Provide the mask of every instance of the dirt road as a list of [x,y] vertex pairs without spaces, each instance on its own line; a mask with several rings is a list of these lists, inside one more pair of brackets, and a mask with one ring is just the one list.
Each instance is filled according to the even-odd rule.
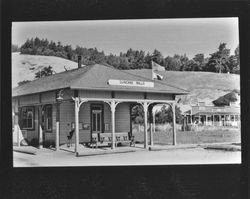
[[76,157],[73,153],[60,150],[61,151],[54,151],[46,149],[41,150],[35,155],[26,154],[24,153],[14,152],[14,167],[18,167],[55,166],[59,167],[62,166],[99,166],[132,165],[171,165],[194,164],[236,164],[241,163],[241,151],[230,151],[212,150],[208,150],[201,148],[194,148],[192,149],[178,149],[172,150],[150,151],[142,149],[138,150],[134,152],[122,153],[100,155],[90,156]]

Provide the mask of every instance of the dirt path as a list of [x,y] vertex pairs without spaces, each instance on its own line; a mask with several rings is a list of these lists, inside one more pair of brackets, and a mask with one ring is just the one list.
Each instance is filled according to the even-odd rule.
[[37,153],[37,155],[33,155],[16,152],[14,152],[14,167],[54,166],[103,166],[112,165],[110,166],[121,165],[166,165],[197,164],[236,164],[241,163],[241,151],[232,151],[206,150],[202,148],[195,148],[193,149],[183,149],[169,150],[155,151],[139,150],[135,152],[114,154],[97,155],[93,156],[75,157],[76,156],[72,153],[64,151],[53,151],[49,150]]

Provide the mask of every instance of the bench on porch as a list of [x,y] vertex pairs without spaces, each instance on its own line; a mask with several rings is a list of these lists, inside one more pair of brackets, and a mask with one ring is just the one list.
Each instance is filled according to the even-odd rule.
[[[92,136],[91,146],[93,147],[94,145],[97,149],[98,146],[111,145],[112,143],[112,134],[110,133],[100,133],[100,141],[98,141],[98,135],[97,133],[93,133]],[[115,142],[116,148],[118,144],[120,144],[127,143],[131,145],[129,146],[135,146],[134,136],[129,132],[119,132],[115,133]]]

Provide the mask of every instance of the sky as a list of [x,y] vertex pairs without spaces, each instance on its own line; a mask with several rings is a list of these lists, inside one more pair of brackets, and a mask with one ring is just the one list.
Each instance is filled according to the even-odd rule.
[[106,55],[111,53],[117,55],[121,52],[125,52],[130,48],[137,50],[141,50],[152,53],[156,49],[160,51],[164,57],[176,54],[185,54],[190,58],[199,53],[204,53],[206,57],[218,50],[219,43],[226,43],[232,54],[239,43],[238,22],[238,18],[187,18],[183,19],[160,19],[126,20],[104,20],[82,21],[64,21],[42,22],[12,22],[12,43],[21,46],[28,38],[37,37],[55,41],[56,42],[60,41],[64,45],[72,45],[73,49],[77,45],[83,47],[92,48],[96,47],[99,51],[103,50]]

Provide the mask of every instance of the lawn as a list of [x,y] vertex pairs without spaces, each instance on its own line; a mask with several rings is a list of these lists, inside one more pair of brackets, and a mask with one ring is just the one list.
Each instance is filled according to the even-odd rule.
[[[202,127],[196,131],[182,131],[178,128],[176,135],[176,140],[178,144],[192,144],[213,143],[224,143],[222,142],[241,143],[240,129],[234,128],[224,127],[226,128],[218,127]],[[169,125],[165,125],[163,126],[156,126],[156,131],[153,136],[153,140],[155,144],[172,144],[173,140],[173,136],[172,129]],[[142,127],[139,132],[139,130],[135,125],[133,129],[133,134],[135,137],[135,141],[140,143],[144,142],[144,134],[143,129]],[[148,137],[150,141],[150,135],[148,132]]]

